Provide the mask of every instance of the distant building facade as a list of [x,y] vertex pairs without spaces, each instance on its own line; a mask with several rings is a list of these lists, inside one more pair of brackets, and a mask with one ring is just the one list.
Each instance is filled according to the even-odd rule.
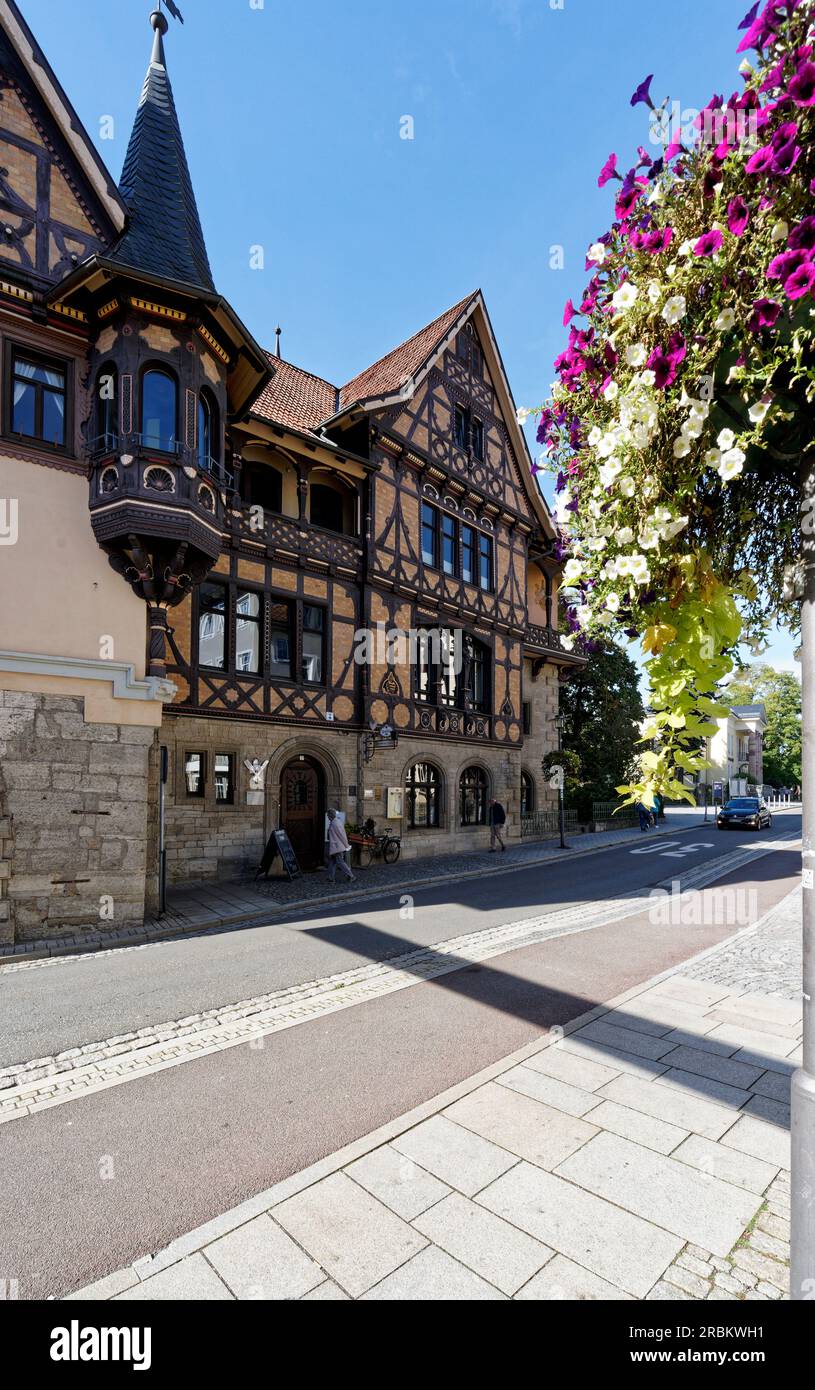
[[0,585],[0,940],[23,941],[78,929],[135,925],[156,908],[159,865],[158,807],[164,787],[166,861],[170,883],[232,876],[257,863],[270,829],[284,826],[304,867],[321,864],[326,806],[402,833],[404,855],[444,854],[486,843],[489,798],[504,802],[512,829],[549,800],[540,757],[555,746],[559,679],[581,662],[559,640],[555,528],[538,489],[482,294],[475,291],[345,385],[333,385],[261,348],[214,285],[166,68],[163,14],[152,14],[153,48],[119,185],[106,170],[13,0],[0,0],[0,350]]
[[767,726],[766,710],[762,703],[732,706],[726,715],[717,721],[717,733],[708,738],[706,754],[712,765],[706,770],[705,779],[709,784],[720,780],[729,787],[731,796],[746,791],[747,784],[763,787],[763,739]]

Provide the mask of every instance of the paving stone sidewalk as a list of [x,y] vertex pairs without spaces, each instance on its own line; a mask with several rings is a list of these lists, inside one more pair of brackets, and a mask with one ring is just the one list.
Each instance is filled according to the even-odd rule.
[[[118,931],[89,930],[76,934],[0,947],[0,967],[5,961],[49,957],[139,944],[198,932],[262,923],[279,913],[377,894],[383,890],[431,884],[576,857],[639,838],[639,829],[629,829],[569,835],[566,851],[561,850],[557,839],[521,842],[502,853],[481,852],[402,861],[392,865],[378,864],[356,871],[356,881],[330,887],[324,872],[309,873],[293,881],[277,877],[261,880],[213,881],[175,887],[168,891],[168,911],[160,918],[146,919],[144,926]],[[670,835],[704,826],[703,814],[692,807],[669,807],[664,825],[649,834]]]
[[[382,1129],[174,1242],[170,1247],[70,1296],[74,1299],[165,1300],[584,1300],[776,1300],[789,1296],[789,1077],[800,1060],[801,1009],[793,991],[800,968],[801,891],[797,889],[755,927],[546,1036]],[[756,976],[757,950],[770,956],[769,989]]]

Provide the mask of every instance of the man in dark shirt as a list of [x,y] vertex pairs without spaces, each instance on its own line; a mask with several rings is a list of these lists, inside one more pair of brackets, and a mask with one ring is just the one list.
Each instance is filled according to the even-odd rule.
[[493,799],[489,804],[490,848],[490,852],[495,852],[497,840],[502,852],[506,849],[503,837],[503,830],[506,820],[506,813],[501,803]]

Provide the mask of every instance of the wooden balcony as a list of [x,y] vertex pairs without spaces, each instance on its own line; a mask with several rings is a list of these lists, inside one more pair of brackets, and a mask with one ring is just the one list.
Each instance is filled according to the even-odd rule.
[[356,538],[316,527],[279,514],[266,511],[259,517],[257,508],[253,508],[236,498],[233,503],[230,519],[233,540],[264,541],[271,557],[281,562],[357,579],[362,575],[362,545]]

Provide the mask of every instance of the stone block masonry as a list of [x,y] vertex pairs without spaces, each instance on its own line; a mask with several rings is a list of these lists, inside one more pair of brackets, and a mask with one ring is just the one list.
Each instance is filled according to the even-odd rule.
[[0,941],[10,943],[75,934],[85,928],[96,932],[140,925],[144,915],[148,821],[148,761],[155,734],[151,728],[85,723],[83,698],[0,690]]

